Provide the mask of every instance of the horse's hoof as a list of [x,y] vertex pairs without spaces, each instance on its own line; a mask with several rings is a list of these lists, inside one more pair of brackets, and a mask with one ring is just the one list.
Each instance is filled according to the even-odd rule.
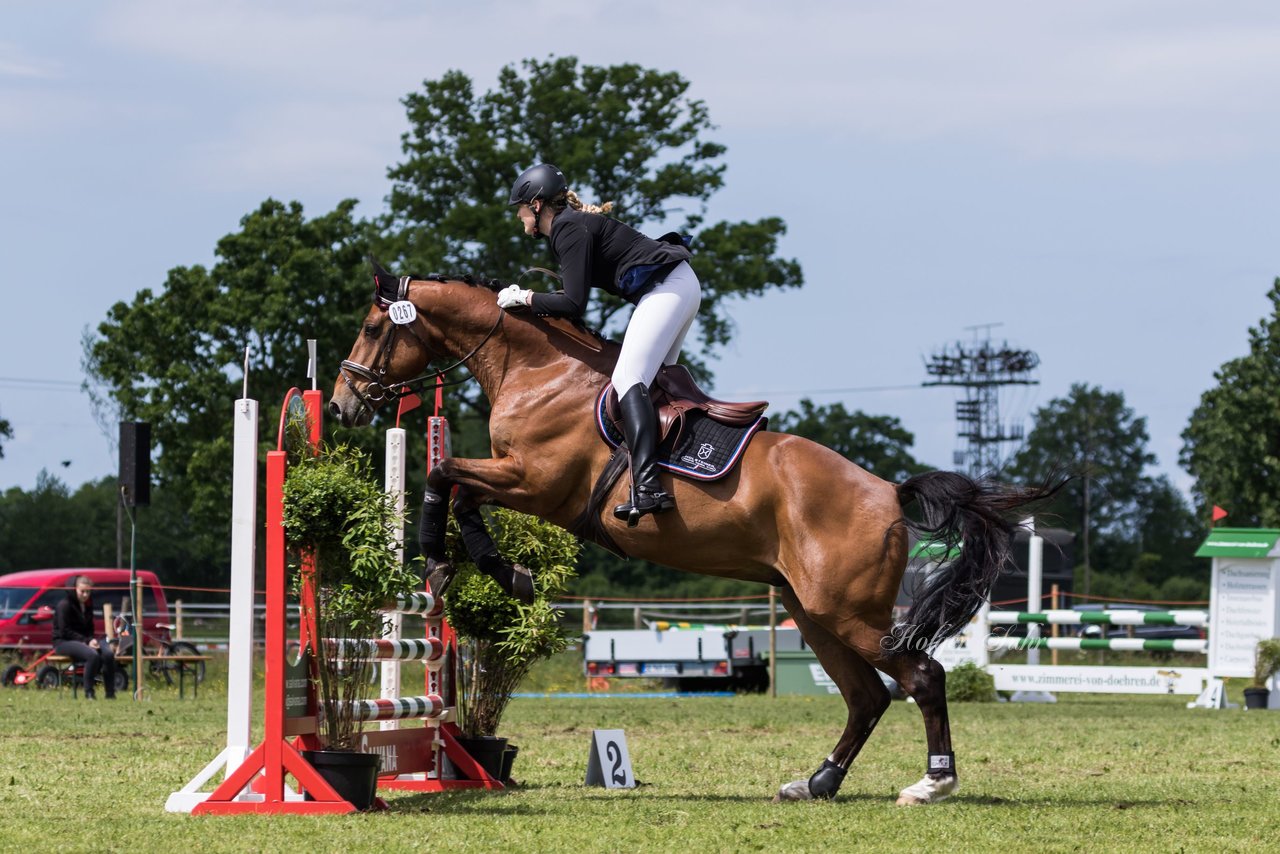
[[428,558],[427,563],[427,571],[425,580],[428,588],[432,595],[438,600],[444,595],[456,575],[456,569],[448,561],[438,561]]
[[535,599],[535,587],[531,571],[522,565],[509,563],[496,553],[477,559],[477,565],[480,570],[495,580],[507,595],[525,605],[532,605]]
[[793,781],[782,786],[772,801],[778,803],[788,801],[808,801],[814,799],[807,779]]
[[958,787],[958,778],[953,775],[934,779],[927,775],[915,784],[901,791],[896,804],[902,806],[926,805],[941,802],[954,793]]
[[532,605],[536,597],[532,574],[526,567],[518,563],[510,565],[509,583],[511,588],[507,591],[510,596],[525,605]]

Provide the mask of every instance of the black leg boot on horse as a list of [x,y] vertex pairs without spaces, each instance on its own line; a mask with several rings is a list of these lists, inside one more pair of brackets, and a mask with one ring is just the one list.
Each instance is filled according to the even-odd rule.
[[669,511],[675,508],[674,499],[663,489],[659,479],[657,460],[658,422],[647,388],[641,384],[635,384],[618,400],[622,416],[624,437],[630,454],[631,490],[630,501],[614,508],[614,517],[626,521],[629,527],[635,527],[644,515]]
[[[532,604],[535,594],[532,573],[522,565],[510,563],[503,559],[489,534],[484,520],[478,508],[462,499],[454,501],[454,509],[468,554],[480,570],[494,579],[507,594],[524,604]],[[419,544],[426,561],[427,570],[425,580],[434,597],[443,596],[456,575],[456,568],[448,561],[445,546],[448,510],[448,503],[444,495],[428,487],[425,491],[419,529]]]
[[523,604],[532,604],[535,598],[534,582],[531,571],[522,565],[509,562],[502,557],[491,536],[479,508],[464,501],[460,494],[454,503],[455,516],[458,520],[464,544],[469,555],[480,571],[494,579],[505,593]]

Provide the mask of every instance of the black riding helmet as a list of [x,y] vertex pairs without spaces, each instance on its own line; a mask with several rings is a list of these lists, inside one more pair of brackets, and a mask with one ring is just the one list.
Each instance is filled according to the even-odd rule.
[[509,206],[531,203],[536,200],[550,201],[567,191],[567,182],[562,172],[552,164],[538,164],[524,171],[515,181],[510,195]]

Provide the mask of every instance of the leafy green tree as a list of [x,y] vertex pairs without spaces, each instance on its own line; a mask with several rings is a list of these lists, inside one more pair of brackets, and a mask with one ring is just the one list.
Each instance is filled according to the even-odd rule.
[[[615,202],[611,215],[653,236],[672,229],[694,236],[694,265],[704,289],[698,319],[701,351],[691,338],[683,358],[703,380],[711,375],[704,361],[733,336],[730,312],[733,301],[803,284],[799,263],[776,256],[786,224],[770,215],[753,222],[706,222],[709,199],[726,184],[725,147],[707,138],[713,129],[707,104],[687,96],[689,83],[678,74],[627,64],[606,67],[582,65],[574,57],[524,61],[501,69],[495,88],[481,93],[465,73],[450,71],[403,98],[410,129],[402,136],[402,160],[387,172],[393,184],[381,230],[396,263],[406,272],[466,272],[514,282],[526,268],[550,264],[547,246],[524,235],[507,199],[518,173],[537,162],[555,162],[585,201]],[[702,594],[717,582],[642,562],[623,563],[599,549],[583,549],[575,588],[592,592],[649,591],[657,595]],[[487,454],[486,403],[470,388],[452,394],[449,405],[457,454]],[[597,291],[585,322],[611,336],[620,334],[629,312],[625,302]],[[534,276],[524,278],[527,287],[555,286]],[[463,400],[479,415],[473,419],[457,406]]]
[[[611,215],[650,234],[672,229],[694,236],[695,266],[704,289],[698,321],[706,356],[731,339],[734,327],[727,311],[733,300],[803,284],[799,263],[775,257],[785,226],[781,219],[705,224],[708,199],[725,184],[724,146],[705,138],[713,128],[706,104],[687,95],[689,84],[678,73],[657,71],[630,64],[602,67],[578,64],[577,58],[565,57],[504,66],[495,89],[477,95],[468,76],[453,70],[404,98],[411,129],[401,137],[404,160],[388,171],[393,183],[384,230],[406,270],[476,273],[514,282],[524,269],[549,263],[546,246],[525,236],[507,202],[512,184],[522,169],[541,161],[556,163],[583,199],[615,202]],[[611,335],[623,328],[625,302],[598,292],[587,323]],[[685,359],[706,376],[697,356],[687,351]]]
[[1131,535],[1141,520],[1141,500],[1149,485],[1142,472],[1156,459],[1147,449],[1146,418],[1137,417],[1125,403],[1123,394],[1075,383],[1066,397],[1053,400],[1034,414],[1034,426],[1008,468],[1010,476],[1026,482],[1042,482],[1064,471],[1076,475],[1060,492],[1051,509],[1063,519],[1065,527],[1081,536],[1085,574],[1084,593],[1090,593],[1091,558],[1091,536],[1097,533]]
[[[10,422],[6,419],[0,419],[0,439],[11,439],[13,436],[12,428]],[[3,458],[3,443],[0,441],[0,458]]]
[[[109,390],[94,402],[113,416],[99,419],[150,421],[157,455],[152,469],[158,486],[179,511],[176,519],[196,554],[218,566],[226,565],[230,513],[231,405],[241,394],[246,346],[249,350],[249,391],[261,404],[260,434],[265,442],[274,440],[278,406],[288,388],[304,376],[307,359],[305,339],[317,338],[321,365],[331,365],[348,353],[370,298],[368,227],[353,217],[354,201],[344,201],[328,214],[307,220],[300,204],[268,200],[241,221],[241,230],[218,241],[214,267],[179,267],[171,270],[160,294],[143,288],[131,303],[117,302],[94,334],[86,337],[84,365],[89,377]],[[377,441],[367,430],[364,442]]]
[[[1194,557],[1194,553],[1204,534],[1204,528],[1196,519],[1183,495],[1166,476],[1143,478],[1133,527],[1118,527],[1098,534],[1094,546],[1094,565],[1108,568],[1110,582],[1103,581],[1100,574],[1093,575],[1094,593],[1141,598],[1184,600],[1204,598],[1207,594],[1209,562]],[[1127,584],[1128,592],[1108,593],[1107,590],[1123,589]],[[1192,586],[1192,595],[1186,595],[1188,583]]]
[[884,415],[870,415],[861,411],[848,412],[841,402],[817,407],[809,398],[801,399],[799,411],[786,411],[771,423],[779,431],[803,436],[828,447],[877,476],[892,482],[900,482],[915,474],[927,471],[930,467],[917,461],[910,452],[915,436],[895,417]]
[[[467,76],[453,71],[404,98],[410,127],[403,137],[404,160],[388,170],[393,184],[387,213],[376,227],[353,218],[354,201],[343,201],[333,212],[307,220],[300,205],[269,200],[241,221],[241,230],[218,241],[214,267],[175,267],[158,294],[143,288],[131,303],[118,303],[85,342],[85,373],[108,391],[94,394],[101,423],[141,419],[152,423],[157,486],[180,510],[170,529],[189,542],[193,564],[224,567],[229,516],[229,403],[239,396],[244,348],[250,346],[250,394],[262,402],[263,441],[273,435],[274,403],[303,372],[306,338],[318,338],[322,366],[348,353],[369,299],[369,275],[363,259],[370,249],[409,272],[477,273],[513,281],[524,267],[546,262],[545,247],[524,237],[505,200],[519,170],[540,159],[559,163],[586,197],[615,200],[618,217],[648,230],[673,228],[694,234],[704,299],[700,320],[704,356],[731,338],[732,326],[727,309],[732,300],[802,284],[799,264],[775,256],[785,225],[770,216],[755,222],[704,224],[709,197],[724,185],[724,147],[705,138],[712,127],[706,105],[685,95],[689,84],[678,75],[634,66],[591,67],[569,57],[506,67],[495,89],[477,97]],[[457,455],[487,454],[486,408],[471,390],[448,397]],[[621,329],[623,302],[602,300],[589,321],[607,332]],[[373,430],[342,435],[339,439],[368,448],[379,440]],[[695,354],[691,367],[706,372]],[[463,399],[479,405],[459,408]]]
[[1204,392],[1182,435],[1181,465],[1195,480],[1193,490],[1202,519],[1213,503],[1229,509],[1231,523],[1244,526],[1280,527],[1280,278],[1276,279],[1267,295],[1273,311],[1249,331],[1249,354],[1226,362],[1215,374],[1216,386]]

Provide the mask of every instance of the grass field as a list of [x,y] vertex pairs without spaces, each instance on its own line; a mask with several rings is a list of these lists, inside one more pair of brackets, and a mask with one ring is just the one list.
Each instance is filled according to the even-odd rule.
[[[1021,851],[1280,851],[1280,714],[1185,710],[1185,698],[1062,694],[1058,705],[956,704],[951,715],[962,788],[952,801],[924,809],[895,807],[896,791],[921,777],[926,757],[920,715],[913,705],[895,701],[833,803],[771,804],[777,785],[811,773],[837,740],[844,708],[836,698],[516,699],[503,728],[521,750],[514,773],[520,785],[507,793],[388,794],[389,812],[339,817],[193,817],[164,813],[164,801],[224,745],[225,697],[214,674],[196,701],[157,686],[146,701],[74,701],[68,692],[0,689],[0,850],[9,851],[373,851],[824,851]],[[590,790],[582,785],[592,728],[625,728],[639,788],[627,791]],[[537,688],[576,689],[576,665],[560,660],[542,671]]]

